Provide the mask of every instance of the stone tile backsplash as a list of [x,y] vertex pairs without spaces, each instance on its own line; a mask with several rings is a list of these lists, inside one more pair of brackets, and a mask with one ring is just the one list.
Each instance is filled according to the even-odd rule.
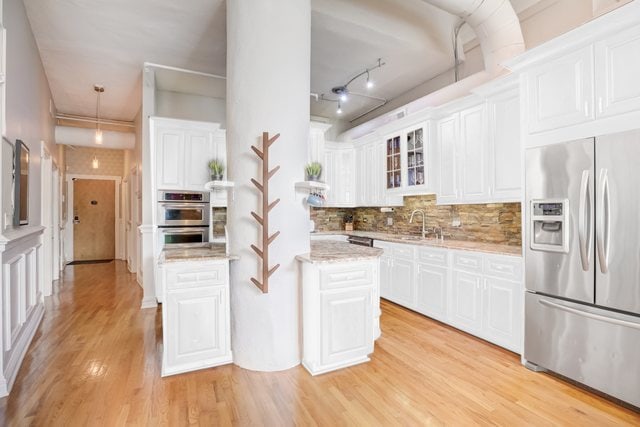
[[[422,209],[426,214],[426,227],[441,227],[446,238],[456,240],[484,242],[520,246],[522,241],[521,230],[521,212],[520,203],[505,203],[458,205],[436,205],[435,195],[404,197],[404,207],[395,207],[393,213],[382,213],[379,208],[311,208],[311,219],[315,221],[316,231],[333,231],[344,230],[344,215],[354,215],[354,230],[420,235],[422,222],[421,215],[416,214],[413,224],[409,224],[410,213],[415,209]],[[455,228],[452,224],[459,220],[460,225]],[[392,218],[393,225],[388,225],[388,218]]]

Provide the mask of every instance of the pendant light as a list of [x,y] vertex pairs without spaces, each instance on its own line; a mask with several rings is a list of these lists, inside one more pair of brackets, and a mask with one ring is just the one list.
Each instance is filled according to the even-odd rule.
[[98,169],[99,167],[99,161],[96,155],[94,153],[94,156],[92,160],[92,169]]
[[[97,94],[96,109],[96,124],[95,143],[98,145],[102,145],[103,141],[103,136],[102,131],[100,128],[100,98],[101,94],[105,90],[103,86],[96,84],[94,86],[94,90]],[[94,157],[93,165],[97,165],[98,163],[97,158]],[[94,170],[98,168],[98,166],[94,166]]]

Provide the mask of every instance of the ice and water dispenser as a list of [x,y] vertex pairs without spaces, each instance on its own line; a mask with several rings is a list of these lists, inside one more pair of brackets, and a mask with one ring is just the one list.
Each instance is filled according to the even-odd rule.
[[569,248],[569,226],[568,222],[569,216],[569,211],[568,200],[562,200],[555,199],[551,200],[535,200],[531,201],[530,214],[531,249],[543,251],[558,252],[563,252],[567,253]]

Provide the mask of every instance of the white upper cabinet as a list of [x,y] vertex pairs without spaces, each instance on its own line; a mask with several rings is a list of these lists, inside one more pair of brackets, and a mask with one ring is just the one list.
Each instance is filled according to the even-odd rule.
[[326,195],[326,207],[354,207],[356,202],[355,195],[355,188],[356,174],[355,172],[356,160],[355,150],[351,144],[327,142],[325,146],[324,156],[323,173],[324,180],[330,187]]
[[529,124],[529,133],[534,133],[556,129],[562,127],[578,124],[595,119],[593,106],[594,92],[593,65],[594,59],[592,46],[588,46],[573,53],[535,67],[527,75],[527,91],[529,110],[528,114]]
[[464,110],[460,114],[460,136],[459,141],[460,145],[459,156],[460,197],[464,200],[470,202],[476,200],[482,201],[487,199],[488,191],[488,187],[486,183],[487,175],[487,146],[486,142],[487,136],[486,127],[485,108],[484,104]]
[[[226,142],[225,131],[220,129],[218,124],[212,123],[195,122],[173,119],[151,118],[151,126],[154,144],[155,174],[155,182],[154,189],[165,190],[177,190],[204,191],[204,184],[210,181],[209,161],[213,159],[221,160],[226,168]],[[211,198],[213,206],[226,206],[226,191],[215,191]]]
[[430,188],[428,164],[430,131],[430,122],[426,122],[413,125],[389,135],[385,138],[385,158],[384,167],[385,189],[393,194],[423,194],[431,192]]
[[595,44],[596,60],[595,64],[597,117],[605,117],[640,110],[640,27],[637,26],[617,34]]
[[185,133],[180,129],[170,128],[158,126],[156,130],[156,188],[161,189],[181,189],[184,177],[184,157]]
[[520,139],[520,110],[519,98],[516,90],[508,93],[493,97],[488,100],[489,148],[487,152],[489,157],[488,168],[489,187],[490,199],[496,201],[520,201],[522,197],[521,172],[521,155],[522,145]]
[[458,197],[457,166],[457,158],[456,147],[458,138],[459,128],[458,123],[460,114],[456,113],[448,117],[441,119],[437,124],[438,156],[440,160],[439,165],[439,183],[438,202],[443,204],[456,201]]

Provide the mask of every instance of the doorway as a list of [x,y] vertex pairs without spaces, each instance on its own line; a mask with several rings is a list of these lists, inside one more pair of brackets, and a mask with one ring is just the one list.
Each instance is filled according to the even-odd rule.
[[116,192],[116,182],[111,180],[81,179],[74,179],[73,184],[73,261],[82,261],[114,260],[116,253],[116,208],[115,204]]

